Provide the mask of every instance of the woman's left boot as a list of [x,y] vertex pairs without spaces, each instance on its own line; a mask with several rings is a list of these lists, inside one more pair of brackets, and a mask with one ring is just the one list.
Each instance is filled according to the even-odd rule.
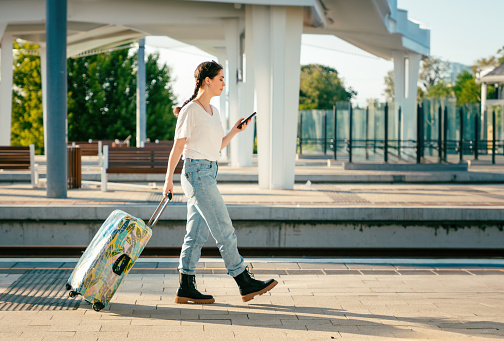
[[192,302],[198,304],[208,304],[216,302],[212,295],[205,295],[200,293],[196,288],[196,284],[195,275],[189,275],[180,273],[179,277],[179,281],[180,285],[177,291],[177,294],[175,299],[175,303],[187,303]]
[[273,279],[266,281],[261,281],[257,280],[252,277],[253,275],[249,273],[246,268],[242,273],[235,277],[234,278],[239,287],[240,294],[242,295],[242,301],[245,302],[252,300],[256,295],[261,295],[267,292],[275,287],[279,283]]

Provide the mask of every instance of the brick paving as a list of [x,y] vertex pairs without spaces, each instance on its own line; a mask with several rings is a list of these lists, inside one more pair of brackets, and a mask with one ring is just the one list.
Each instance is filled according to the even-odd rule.
[[[451,185],[427,184],[313,184],[309,186],[298,184],[294,185],[294,190],[269,190],[261,189],[255,184],[231,184],[223,183],[218,185],[226,203],[230,205],[298,205],[321,206],[344,206],[353,205],[374,207],[379,206],[397,207],[402,206],[416,206],[495,207],[504,206],[504,184],[484,185],[457,184]],[[101,192],[99,187],[93,186],[84,189],[68,190],[68,199],[59,199],[47,198],[45,188],[32,189],[29,184],[21,184],[1,185],[0,210],[4,207],[31,205],[61,205],[82,206],[99,204],[112,206],[123,205],[135,205],[158,202],[161,198],[162,183],[157,183],[155,187],[115,187],[111,184],[108,192]],[[185,205],[186,199],[182,193],[180,186],[176,185],[174,205]]]
[[[250,260],[249,264],[258,279],[274,278],[280,282],[271,292],[246,303],[242,302],[233,279],[226,275],[221,260],[203,259],[199,265],[197,281],[200,290],[215,295],[216,303],[211,305],[178,305],[173,302],[177,286],[176,259],[167,257],[163,259],[141,258],[123,283],[110,305],[101,312],[95,312],[85,301],[73,306],[62,298],[64,282],[38,287],[30,283],[30,271],[44,270],[37,275],[44,276],[52,272],[64,274],[75,266],[76,259],[32,259],[0,258],[0,340],[236,340],[388,340],[392,339],[451,340],[477,340],[504,339],[504,262],[497,260],[371,260],[314,260],[278,259],[274,261]],[[504,185],[438,184],[296,184],[293,191],[260,190],[256,184],[234,184],[222,183],[219,187],[227,204],[347,206],[358,205],[391,207],[400,206],[455,206],[459,207],[490,206],[496,209],[504,205]],[[68,191],[68,199],[47,199],[45,188],[33,189],[27,184],[1,184],[0,211],[19,206],[137,205],[156,202],[162,183],[147,188],[122,187],[111,185],[109,192],[101,192],[97,186],[87,185],[84,189]],[[323,172],[342,172],[334,167],[319,168],[308,165],[303,170],[308,175]],[[183,204],[184,200],[180,187],[176,187],[177,198],[173,204]],[[478,171],[504,173],[504,168],[500,167]],[[32,302],[30,307],[22,302]]]
[[[77,309],[63,309],[64,304],[53,304],[63,299],[57,295],[42,299],[29,310],[5,311],[0,308],[0,340],[195,340],[331,340],[335,339],[352,340],[426,339],[433,340],[475,340],[504,339],[504,309],[502,304],[504,297],[504,262],[483,260],[410,260],[330,260],[252,259],[248,263],[259,279],[275,278],[280,284],[270,292],[244,304],[232,278],[224,274],[207,273],[203,270],[224,270],[222,262],[217,259],[204,259],[199,263],[198,288],[202,291],[214,295],[217,303],[209,305],[180,305],[173,302],[178,279],[171,266],[177,262],[174,258],[158,259],[141,258],[121,286],[108,307],[97,313],[85,302],[81,302]],[[73,264],[72,259],[38,259],[30,261],[11,259],[0,259],[0,303],[23,299],[24,294],[33,304],[33,297],[42,296],[41,291],[5,295],[24,275],[16,272],[50,267],[67,273]],[[59,288],[64,293],[63,282]]]

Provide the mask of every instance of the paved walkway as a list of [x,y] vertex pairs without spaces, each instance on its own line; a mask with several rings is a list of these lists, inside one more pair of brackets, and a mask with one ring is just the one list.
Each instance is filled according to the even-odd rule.
[[[334,206],[354,205],[365,206],[389,206],[393,207],[418,205],[423,206],[465,206],[469,207],[480,206],[493,207],[504,206],[504,185],[472,185],[454,184],[450,185],[428,184],[417,185],[413,184],[325,184],[295,185],[293,190],[267,190],[261,189],[255,184],[230,184],[224,183],[218,185],[227,204],[232,205],[236,204],[257,205],[289,205]],[[135,185],[109,185],[109,192],[101,192],[99,188],[94,186],[88,186],[84,189],[68,190],[68,199],[59,199],[47,198],[45,188],[33,189],[27,184],[0,185],[0,207],[27,205],[118,205],[154,203],[161,199],[162,183],[155,183],[150,187],[146,185],[135,187]],[[173,203],[184,203],[186,199],[179,185],[176,185]]]
[[[280,283],[274,290],[247,303],[242,303],[235,283],[226,273],[221,259],[205,258],[199,263],[198,288],[215,296],[217,303],[210,305],[178,305],[173,303],[177,283],[176,258],[141,258],[135,266],[108,307],[100,312],[94,312],[86,302],[68,298],[64,284],[77,260],[73,258],[0,258],[0,340],[171,340],[330,340],[334,339],[355,340],[425,339],[434,340],[475,340],[504,339],[504,261],[473,259],[458,260],[378,259],[246,259],[258,279],[274,277]],[[498,210],[504,207],[504,186],[479,184],[335,184],[314,182],[310,184],[296,184],[293,191],[259,189],[257,184],[219,184],[224,200],[230,205],[312,207],[441,207],[476,208]],[[33,189],[26,183],[0,184],[0,218],[14,207],[55,207],[139,205],[152,204],[159,200],[162,183],[139,186],[110,185],[108,193],[89,183],[82,189],[68,191],[68,199],[47,199],[45,188]],[[342,171],[308,161],[301,171],[306,176]],[[174,204],[182,205],[185,200],[180,187],[176,186]],[[502,172],[500,168],[482,168],[481,172]]]
[[217,303],[210,305],[178,305],[173,302],[177,283],[177,275],[173,273],[176,258],[141,258],[125,280],[109,306],[101,312],[94,312],[86,302],[68,298],[63,286],[76,259],[28,259],[0,258],[0,340],[262,340],[388,340],[392,339],[455,340],[484,340],[504,338],[504,310],[502,304],[504,297],[504,262],[500,260],[451,260],[333,259],[329,260],[291,259],[247,259],[259,279],[274,278],[280,282],[271,292],[246,303],[242,303],[235,283],[225,272],[221,259],[203,258],[199,265],[198,286],[200,290],[214,295]]

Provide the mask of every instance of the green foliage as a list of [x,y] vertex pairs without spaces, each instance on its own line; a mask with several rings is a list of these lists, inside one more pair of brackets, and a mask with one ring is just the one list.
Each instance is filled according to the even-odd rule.
[[447,84],[442,80],[431,86],[427,89],[426,97],[431,98],[436,98],[434,97],[440,98],[453,97],[454,94],[451,85]]
[[[69,141],[76,141],[92,139],[124,139],[131,135],[134,142],[136,134],[136,54],[129,55],[127,50],[119,50],[114,52],[81,58],[68,60],[69,116]],[[148,55],[146,63],[147,83],[146,93],[147,115],[147,137],[153,140],[157,139],[164,140],[173,138],[176,119],[172,112],[174,97],[170,86],[171,78],[171,70],[167,65],[158,66],[159,54]]]
[[453,88],[457,100],[458,107],[464,103],[476,103],[480,102],[481,98],[481,85],[476,83],[473,75],[466,70],[457,76],[456,82]]
[[175,103],[175,97],[172,90],[171,85],[172,80],[171,75],[172,70],[165,64],[159,67],[159,54],[150,54],[146,62],[147,84],[146,94],[147,116],[147,137],[154,141],[155,139],[164,140],[173,140],[175,131],[176,118],[173,114],[172,108]]
[[37,153],[41,153],[44,146],[42,100],[41,77],[40,57],[27,54],[22,50],[29,50],[38,48],[38,46],[30,44],[26,42],[22,43],[15,41],[14,46],[15,51],[14,60],[13,83],[12,119],[11,134],[11,145],[18,145],[27,146],[31,144],[35,144]]
[[[124,139],[131,134],[134,142],[136,133],[136,54],[129,54],[127,49],[113,52],[68,60],[68,141],[86,141],[90,139]],[[37,153],[42,153],[44,145],[40,58],[23,52],[39,46],[15,41],[14,46],[15,51],[13,81],[12,131],[11,144],[16,145],[24,145],[35,144]],[[159,54],[148,55],[146,63],[147,83],[146,93],[147,113],[147,137],[153,140],[157,139],[164,140],[173,138],[176,119],[172,112],[174,97],[171,87],[171,69],[166,65],[159,65]]]
[[299,110],[312,109],[332,109],[336,101],[348,101],[358,93],[350,88],[346,90],[343,82],[338,76],[337,70],[329,67],[317,64],[301,65],[300,87]]
[[128,50],[119,50],[113,52],[75,59],[68,59],[68,88],[69,92],[68,109],[68,135],[69,141],[85,141],[89,139],[124,139],[135,132],[136,116],[136,97],[134,89],[136,89],[136,80],[133,71],[133,60],[128,55]]

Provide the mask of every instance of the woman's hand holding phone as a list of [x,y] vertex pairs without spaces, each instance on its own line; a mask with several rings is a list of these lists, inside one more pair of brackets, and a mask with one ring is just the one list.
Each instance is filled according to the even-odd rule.
[[245,124],[246,125],[248,125],[249,121],[256,115],[256,112],[253,113],[248,117],[242,121],[240,122],[242,123],[238,124],[237,128],[240,130],[242,130],[242,126]]

